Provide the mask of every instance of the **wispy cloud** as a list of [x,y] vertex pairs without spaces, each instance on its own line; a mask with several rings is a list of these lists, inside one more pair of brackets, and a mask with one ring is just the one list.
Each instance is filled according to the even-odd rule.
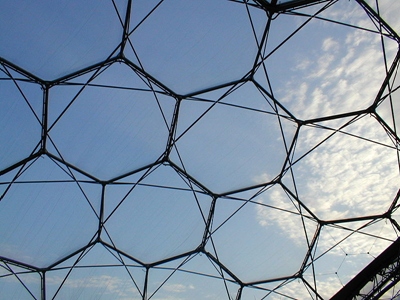
[[[396,155],[392,149],[340,133],[339,132],[305,157],[294,166],[295,177],[300,193],[300,197],[321,219],[332,219],[381,213],[388,208],[396,190]],[[333,37],[328,37],[320,43],[320,56],[316,63],[304,70],[304,60],[295,67],[296,71],[286,85],[283,102],[290,103],[295,102],[294,115],[301,115],[305,110],[309,117],[323,116],[365,108],[371,104],[384,79],[383,57],[378,35],[361,34],[357,31],[350,31],[343,39],[346,44],[342,44]],[[375,141],[388,141],[385,131],[373,118],[367,117],[345,129],[352,134],[369,138]],[[301,130],[296,152],[298,157],[310,150],[332,132],[304,126]],[[270,200],[282,206],[284,194],[276,191],[269,196]],[[259,208],[257,213],[260,224],[266,224],[265,209]],[[345,122],[343,120],[322,123],[321,125],[337,127]],[[290,231],[291,225],[284,223],[280,217],[275,219],[278,224]]]
[[[97,276],[89,276],[82,278],[68,278],[63,285],[63,289],[74,289],[78,292],[83,293],[81,292],[87,289],[92,294],[111,294],[116,295],[121,298],[127,297],[140,296],[137,290],[134,286],[132,281],[128,279],[124,279],[118,276],[102,275]],[[58,276],[54,276],[48,275],[46,278],[46,283],[49,285],[53,285],[58,286],[62,284],[64,278]]]
[[189,285],[179,284],[165,284],[162,289],[168,292],[179,293],[183,293],[189,290],[191,290],[195,289],[194,285],[190,284]]
[[[373,117],[367,116],[342,129],[347,133],[336,133],[313,151],[307,153],[334,131],[309,126],[301,128],[295,155],[295,160],[309,153],[293,166],[294,178],[300,200],[320,218],[326,220],[331,220],[385,213],[398,190],[398,169],[396,151],[380,124]],[[281,96],[278,100],[289,107],[292,113],[299,118],[308,119],[364,109],[372,104],[386,75],[380,36],[359,30],[345,30],[342,35],[328,36],[312,49],[311,53],[319,55],[314,57],[308,53],[296,53],[297,60],[285,81],[284,87],[277,93]],[[333,273],[324,277],[320,272],[328,262],[317,264],[316,275],[318,279],[319,291],[328,297],[360,269],[360,263],[366,264],[365,259],[360,257],[369,251],[378,254],[388,246],[389,241],[379,240],[379,236],[389,239],[397,238],[393,228],[382,221],[350,236],[351,231],[357,229],[367,222],[342,225],[348,229],[332,228],[323,230],[318,244],[319,255],[340,257],[350,253],[356,255],[346,260],[346,264],[353,266],[344,271],[339,281],[338,275]],[[293,218],[283,218],[273,211],[260,206],[256,208],[256,215],[260,226],[266,227],[273,221],[291,240],[298,241],[304,238],[304,233],[298,229],[301,223]],[[283,191],[276,189],[260,197],[259,204],[270,203],[274,206],[290,210],[291,204]],[[385,48],[389,65],[397,50],[397,44],[385,39]],[[320,123],[320,125],[337,129],[350,119],[343,119]],[[353,17],[352,23],[364,27],[367,18],[358,19]],[[288,186],[293,186],[293,181],[288,175],[283,179]],[[289,295],[293,294],[288,287],[280,289]],[[344,13],[340,19],[350,18],[351,14]],[[332,9],[330,17],[335,18],[336,11]],[[292,297],[300,298],[309,296],[296,294]],[[361,9],[357,14],[360,18],[363,13]],[[400,26],[400,21],[396,20],[396,26]],[[357,137],[369,138],[368,141]]]

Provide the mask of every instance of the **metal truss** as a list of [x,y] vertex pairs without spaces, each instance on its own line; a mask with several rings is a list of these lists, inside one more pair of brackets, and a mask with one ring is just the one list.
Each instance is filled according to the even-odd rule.
[[[374,300],[381,299],[382,296],[390,290],[395,288],[397,283],[400,281],[400,238],[399,238],[355,277],[334,296],[331,300],[351,299],[356,300]],[[391,299],[396,299],[400,289],[397,289],[396,292]]]

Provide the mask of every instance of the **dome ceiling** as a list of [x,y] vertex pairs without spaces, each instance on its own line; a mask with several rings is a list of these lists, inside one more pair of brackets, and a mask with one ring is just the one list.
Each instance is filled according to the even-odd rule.
[[[203,0],[199,1],[170,1],[102,0],[98,1],[44,1],[40,3],[8,1],[0,4],[0,239],[0,290],[6,299],[328,299],[397,238],[400,232],[398,207],[399,189],[399,35],[398,4],[391,1],[336,0],[250,1]],[[385,295],[390,299],[398,290],[392,290]]]

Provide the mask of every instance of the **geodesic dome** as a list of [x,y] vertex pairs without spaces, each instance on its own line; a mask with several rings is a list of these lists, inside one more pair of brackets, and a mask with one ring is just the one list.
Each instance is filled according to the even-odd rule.
[[[125,0],[64,1],[2,1],[0,7],[0,299],[328,299],[399,236],[399,78],[399,2],[386,0],[199,0],[191,1],[173,0],[149,1]],[[386,293],[385,298],[394,298],[399,293],[396,287]]]

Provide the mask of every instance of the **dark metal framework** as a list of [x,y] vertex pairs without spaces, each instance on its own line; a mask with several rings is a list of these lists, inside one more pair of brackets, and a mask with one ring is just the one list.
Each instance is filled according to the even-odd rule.
[[[395,286],[400,281],[400,239],[399,238],[355,277],[333,297],[331,298],[332,300],[343,299],[378,299]],[[399,295],[399,291],[397,291],[393,298],[395,298]],[[371,282],[373,283],[372,287],[367,286]]]
[[[282,180],[283,176],[292,172],[292,167],[332,136],[345,132],[346,127],[362,117],[369,116],[376,119],[394,143],[389,147],[398,153],[400,142],[398,133],[377,112],[378,106],[385,100],[389,99],[398,86],[393,86],[393,78],[397,75],[400,61],[400,51],[386,72],[386,77],[373,104],[361,110],[310,119],[300,119],[291,113],[269,90],[255,78],[255,73],[263,68],[267,78],[270,77],[264,65],[269,57],[280,48],[283,44],[268,52],[265,49],[271,24],[278,14],[306,17],[303,27],[311,20],[320,18],[330,22],[336,22],[318,16],[329,8],[339,0],[300,0],[279,2],[275,1],[235,1],[246,7],[256,7],[265,11],[265,15],[268,20],[262,39],[258,40],[259,48],[252,68],[240,79],[186,94],[179,94],[145,70],[137,56],[138,64],[125,57],[126,48],[135,49],[129,38],[136,28],[130,28],[130,16],[134,0],[127,0],[126,16],[119,16],[123,31],[121,42],[107,59],[57,79],[46,81],[23,69],[7,59],[0,57],[0,70],[7,79],[1,78],[13,82],[18,89],[21,82],[28,82],[40,85],[43,91],[43,114],[38,116],[31,107],[42,129],[40,142],[29,156],[0,170],[0,184],[6,187],[0,197],[0,202],[5,199],[11,187],[19,182],[20,176],[41,157],[46,156],[71,178],[67,181],[76,184],[83,192],[82,184],[87,183],[102,185],[100,213],[88,202],[98,219],[98,230],[87,244],[45,267],[39,267],[0,255],[0,267],[8,274],[0,276],[0,278],[14,276],[34,299],[37,298],[21,276],[25,274],[39,274],[41,279],[41,299],[48,299],[46,292],[46,276],[50,271],[68,269],[62,264],[71,259],[75,259],[53,298],[57,299],[57,295],[74,269],[87,267],[78,264],[95,245],[101,245],[113,255],[127,271],[143,300],[151,299],[158,290],[150,295],[148,291],[149,272],[153,269],[165,269],[171,271],[171,275],[182,271],[181,267],[197,255],[205,255],[218,272],[226,288],[227,299],[232,299],[227,284],[237,284],[237,292],[234,298],[240,300],[245,288],[253,288],[264,292],[263,300],[275,296],[286,296],[279,289],[295,281],[303,282],[312,299],[322,299],[313,268],[320,255],[315,252],[323,228],[346,228],[349,232],[348,237],[381,220],[391,223],[396,232],[400,232],[400,227],[393,216],[399,206],[399,193],[395,196],[391,206],[383,214],[341,219],[323,220],[299,198],[297,191],[287,186]],[[219,103],[224,103],[224,99],[237,88],[248,82],[253,83],[265,98],[279,120],[286,119],[292,122],[297,128],[292,142],[285,145],[286,158],[280,173],[270,181],[220,193],[216,193],[197,179],[186,170],[182,161],[178,164],[170,159],[171,150],[178,151],[176,144],[185,135],[186,131],[177,136],[176,131],[182,101],[189,100],[208,102],[200,96],[208,91],[227,90],[211,107]],[[129,87],[98,85],[92,82],[105,70],[115,63],[127,65],[141,78],[155,98],[165,95],[175,99],[175,106],[172,121],[168,126],[169,134],[165,150],[155,162],[106,180],[101,179],[64,159],[61,152],[51,138],[50,132],[86,88],[92,86],[107,89],[129,89]],[[187,184],[186,190],[192,193],[200,207],[196,194],[209,195],[212,199],[209,211],[202,213],[204,231],[200,242],[196,248],[184,253],[158,261],[144,262],[133,256],[120,250],[106,230],[105,224],[125,200],[127,196],[123,198],[109,215],[105,216],[104,210],[107,188],[114,185],[133,184],[127,195],[138,186],[145,186],[144,179],[161,165],[170,166]],[[214,213],[218,201],[225,199],[242,202],[242,207],[255,201],[254,197],[278,184],[295,204],[302,219],[310,219],[317,223],[317,230],[313,236],[307,236],[308,250],[297,272],[288,276],[258,281],[245,282],[219,258],[212,237],[218,229],[213,227]],[[392,288],[398,281],[399,256],[394,256],[390,263],[377,271],[368,271],[368,278],[373,278],[374,283],[373,291],[363,294],[364,299],[378,299],[388,288]],[[79,91],[57,118],[50,125],[48,118],[50,90],[56,86],[73,86],[79,86]],[[319,144],[299,158],[293,159],[293,152],[297,145],[299,133],[304,127],[314,127],[324,129],[331,133]],[[368,29],[360,29],[372,31],[383,37],[388,37],[400,44],[400,37],[365,0],[356,0],[376,26],[376,30]],[[145,270],[144,286],[138,286],[128,267],[139,265]],[[349,120],[337,130],[320,124],[325,121],[332,121],[340,119]],[[321,8],[316,14],[307,16],[300,8],[317,5]],[[236,196],[239,192],[257,191],[252,197],[244,199]],[[366,225],[350,230],[344,224],[355,223],[363,220]],[[136,182],[122,182],[121,180],[138,173],[142,174]],[[73,79],[85,74],[89,76],[85,84],[75,83]],[[164,267],[165,263],[184,259],[177,268]],[[5,180],[1,177],[13,171],[17,171],[11,180]],[[263,284],[274,283],[278,284],[274,289],[263,288]],[[311,281],[303,276],[308,271],[315,276]],[[212,253],[205,248],[208,243],[216,251]],[[88,179],[84,180],[75,177],[79,173]],[[56,153],[49,151],[49,145],[56,149]],[[28,104],[30,100],[19,89]],[[286,40],[297,34],[298,28]],[[160,185],[153,187],[162,189],[167,187]],[[150,13],[156,11],[162,0]],[[36,183],[51,183],[51,181],[40,181]],[[358,138],[376,143],[364,137]],[[206,277],[212,277],[207,274],[197,274]],[[332,247],[340,246],[342,240]],[[332,299],[346,299],[341,296]],[[348,24],[340,24],[344,26],[355,26]],[[192,126],[202,118],[201,115]]]

